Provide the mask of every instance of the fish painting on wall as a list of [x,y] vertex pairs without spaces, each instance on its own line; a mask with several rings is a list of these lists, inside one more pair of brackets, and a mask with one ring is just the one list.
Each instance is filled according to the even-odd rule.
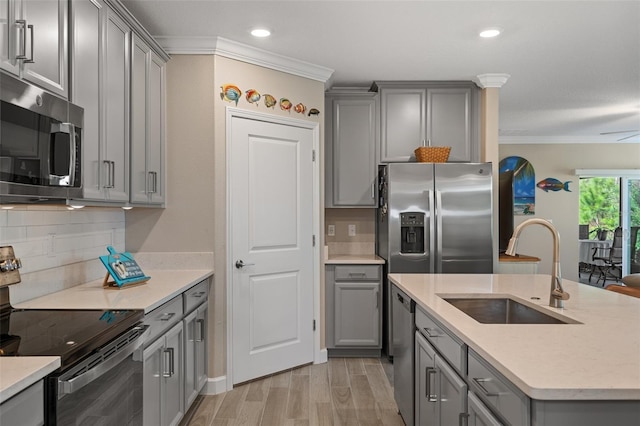
[[535,172],[533,167],[527,159],[517,156],[511,156],[501,160],[499,164],[499,173],[513,171],[514,215],[531,215],[535,214]]
[[546,192],[551,191],[556,192],[562,190],[569,192],[573,192],[569,188],[569,184],[573,181],[567,181],[563,182],[557,179],[550,177],[545,179],[538,182],[536,186]]

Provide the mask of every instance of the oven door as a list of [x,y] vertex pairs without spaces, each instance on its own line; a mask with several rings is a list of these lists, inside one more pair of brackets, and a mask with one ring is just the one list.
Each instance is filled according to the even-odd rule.
[[141,356],[136,356],[136,352],[142,350],[142,346],[149,335],[149,326],[141,325],[134,327],[99,349],[95,353],[61,372],[48,377],[46,395],[46,425],[70,425],[93,424],[116,425],[142,425],[143,384],[143,365]]

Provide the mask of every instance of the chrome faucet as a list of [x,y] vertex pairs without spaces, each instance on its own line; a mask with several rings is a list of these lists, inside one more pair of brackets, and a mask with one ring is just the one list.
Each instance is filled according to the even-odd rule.
[[538,224],[543,226],[550,230],[553,236],[553,262],[549,306],[557,308],[564,308],[563,301],[569,299],[570,295],[563,290],[560,264],[559,257],[559,236],[558,232],[551,222],[547,220],[539,218],[532,218],[524,221],[516,227],[510,240],[505,254],[512,256],[516,256],[516,248],[519,236],[523,229],[532,224]]

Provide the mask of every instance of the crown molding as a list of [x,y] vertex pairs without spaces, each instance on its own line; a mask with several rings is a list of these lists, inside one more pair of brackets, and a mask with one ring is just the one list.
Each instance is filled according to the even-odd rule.
[[478,84],[482,89],[489,88],[500,88],[506,83],[510,76],[509,74],[501,73],[489,73],[477,75],[477,80]]
[[498,135],[498,144],[584,144],[636,144],[640,143],[640,139],[636,139],[636,138],[625,141],[618,141],[609,137],[600,135],[596,136],[566,135],[568,136],[551,136],[547,135],[535,136],[531,135],[523,136],[506,136]]
[[329,68],[292,58],[220,37],[173,37],[159,36],[155,38],[165,51],[171,54],[203,54],[216,55],[291,74],[325,83],[330,79],[334,71]]

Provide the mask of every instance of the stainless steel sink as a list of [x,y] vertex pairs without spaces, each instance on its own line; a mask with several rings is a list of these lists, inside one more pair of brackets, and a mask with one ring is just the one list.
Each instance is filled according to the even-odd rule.
[[476,297],[457,298],[447,297],[443,299],[480,323],[491,324],[581,324],[569,318],[558,315],[550,315],[512,299],[504,297],[498,298]]

